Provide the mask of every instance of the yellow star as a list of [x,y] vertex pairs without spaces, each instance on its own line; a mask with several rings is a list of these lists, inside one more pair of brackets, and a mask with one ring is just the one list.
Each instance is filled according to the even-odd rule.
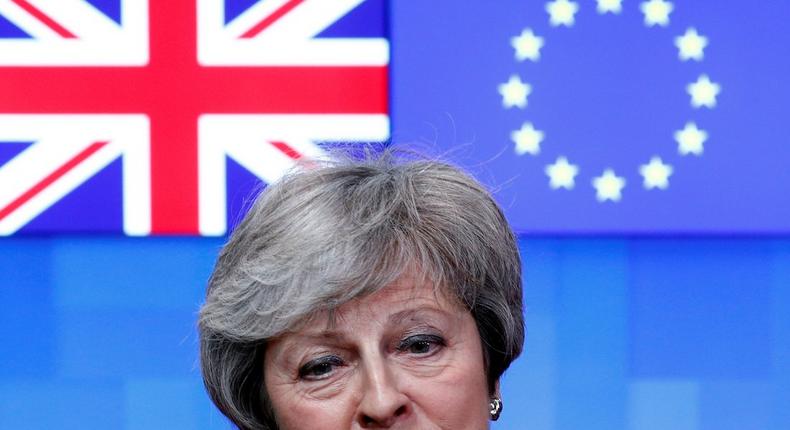
[[686,61],[690,59],[701,61],[704,56],[704,49],[708,43],[708,39],[705,37],[698,34],[695,28],[688,28],[683,36],[679,36],[675,38],[675,44],[678,48],[679,52],[679,57],[682,61]]
[[508,82],[499,85],[498,90],[503,99],[503,107],[508,108],[515,106],[521,108],[525,108],[527,105],[527,97],[531,92],[531,87],[529,84],[522,81],[519,76],[514,74],[510,76]]
[[578,174],[579,170],[578,166],[569,163],[566,157],[560,155],[554,163],[546,166],[544,171],[550,177],[550,188],[555,189],[564,188],[568,190],[573,189],[575,185],[575,176]]
[[712,82],[707,75],[703,74],[698,78],[696,82],[692,83],[687,86],[687,91],[691,97],[691,105],[696,108],[704,106],[710,108],[716,107],[716,97],[721,91],[721,86],[717,83]]
[[558,26],[563,25],[569,27],[573,26],[575,19],[574,15],[578,12],[579,6],[577,3],[566,0],[554,0],[554,1],[547,3],[545,7],[550,16],[550,24],[553,26]]
[[668,178],[673,172],[673,167],[663,163],[659,157],[653,156],[648,164],[642,165],[640,167],[640,173],[644,179],[643,184],[646,189],[652,189],[654,188],[665,189],[669,187]]
[[525,28],[519,36],[511,38],[511,44],[516,52],[515,56],[518,61],[524,61],[525,59],[529,59],[534,62],[538,61],[540,57],[540,49],[545,45],[544,38],[536,36],[530,28]]
[[626,183],[625,178],[617,176],[611,168],[607,168],[602,175],[594,178],[593,181],[593,185],[596,189],[596,197],[599,202],[610,201],[617,202],[621,200],[622,195],[621,193]]

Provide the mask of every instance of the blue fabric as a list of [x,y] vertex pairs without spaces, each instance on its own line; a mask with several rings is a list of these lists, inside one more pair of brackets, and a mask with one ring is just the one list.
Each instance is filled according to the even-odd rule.
[[[496,430],[536,429],[551,430],[639,430],[665,428],[708,430],[753,428],[783,430],[790,426],[787,404],[790,394],[790,241],[779,239],[580,239],[522,238],[527,334],[524,353],[507,371],[501,387],[506,407],[502,419],[491,427]],[[150,239],[74,237],[7,239],[0,241],[0,325],[4,339],[0,346],[0,428],[168,428],[229,429],[205,395],[198,375],[195,318],[221,239],[173,238]]]

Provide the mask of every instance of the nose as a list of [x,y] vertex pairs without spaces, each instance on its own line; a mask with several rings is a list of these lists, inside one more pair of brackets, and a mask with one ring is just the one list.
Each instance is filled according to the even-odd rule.
[[357,416],[358,425],[364,429],[388,429],[406,420],[412,412],[409,398],[399,389],[392,373],[384,361],[374,363],[367,363],[365,374],[365,382]]

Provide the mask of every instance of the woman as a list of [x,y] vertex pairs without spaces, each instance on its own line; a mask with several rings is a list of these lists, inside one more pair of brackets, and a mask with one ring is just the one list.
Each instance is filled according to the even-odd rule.
[[524,338],[519,258],[513,234],[495,202],[480,184],[456,168],[437,161],[401,160],[389,153],[376,158],[314,163],[266,188],[220,253],[199,318],[203,380],[214,403],[241,429],[420,429],[483,430],[503,411],[498,379],[520,353]]

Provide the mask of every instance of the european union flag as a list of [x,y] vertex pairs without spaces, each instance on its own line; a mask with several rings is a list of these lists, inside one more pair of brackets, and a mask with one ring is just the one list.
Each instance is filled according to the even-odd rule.
[[422,2],[419,9],[393,1],[393,29],[393,135],[396,140],[429,139],[453,157],[494,187],[510,221],[520,233],[687,234],[790,233],[790,31],[790,2],[628,0],[470,1],[440,1]]

